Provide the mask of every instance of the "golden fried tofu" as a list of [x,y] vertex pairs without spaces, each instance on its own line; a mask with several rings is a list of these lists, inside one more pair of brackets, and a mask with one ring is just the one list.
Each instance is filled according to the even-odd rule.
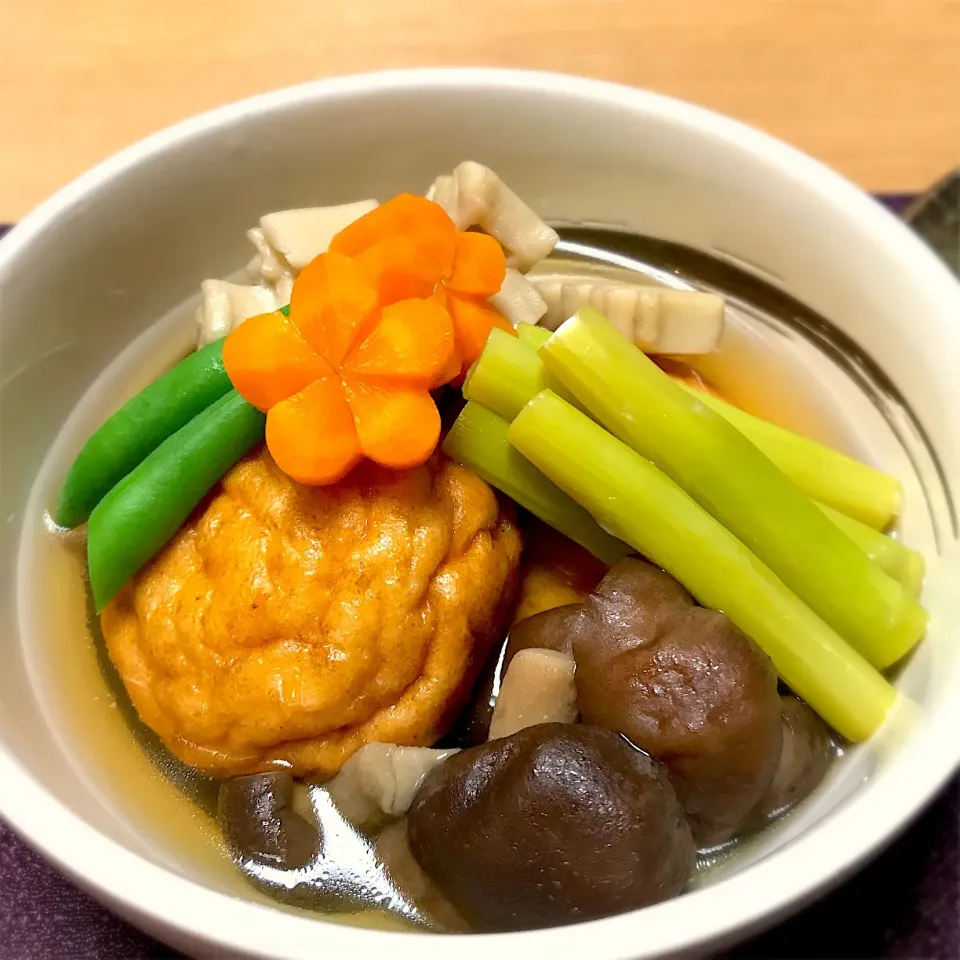
[[607,571],[607,566],[583,548],[544,523],[531,517],[525,527],[525,548],[521,566],[520,583],[513,619],[515,623],[541,612],[563,605],[581,602],[594,590]]
[[101,621],[109,653],[140,716],[180,759],[214,775],[231,775],[281,767],[324,780],[367,741],[428,746],[444,733],[465,702],[477,672],[504,623],[512,597],[522,545],[509,509],[502,508],[490,487],[465,468],[439,457],[424,467],[397,473],[366,464],[330,487],[302,487],[281,472],[264,449],[238,464],[159,556],[146,566],[103,611]]

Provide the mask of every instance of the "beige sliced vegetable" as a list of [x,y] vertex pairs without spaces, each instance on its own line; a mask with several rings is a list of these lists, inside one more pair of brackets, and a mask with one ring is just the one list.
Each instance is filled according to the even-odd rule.
[[353,203],[335,206],[286,210],[267,214],[261,218],[260,225],[247,231],[247,236],[258,252],[247,265],[247,273],[254,282],[250,285],[239,285],[220,280],[207,280],[202,283],[203,304],[197,311],[198,347],[227,335],[242,322],[252,316],[275,310],[289,302],[294,279],[303,267],[321,253],[326,251],[333,236],[347,225],[376,207],[376,201],[364,200]]
[[509,736],[529,726],[550,722],[571,723],[576,721],[578,713],[575,679],[576,664],[572,655],[545,649],[524,649],[515,654],[502,681],[491,721],[488,738],[492,740]]
[[316,257],[327,250],[333,237],[345,227],[378,206],[376,200],[362,200],[342,205],[285,210],[267,214],[260,219],[260,227],[262,234],[273,250],[277,251],[297,273]]
[[440,204],[453,219],[451,209],[454,205],[453,202],[455,190],[453,175],[439,175],[428,189],[425,195],[428,199],[432,200]]
[[646,353],[670,355],[693,355],[713,352],[718,349],[724,330],[724,300],[717,295],[698,291],[683,291],[590,278],[579,280],[546,276],[535,278],[535,283],[548,306],[541,324],[552,331],[582,308],[591,307],[603,314],[623,336],[632,341]]
[[500,291],[488,298],[489,302],[517,328],[522,324],[536,324],[547,310],[547,306],[537,289],[526,277],[513,268],[508,268]]
[[551,228],[504,183],[496,173],[489,168],[473,161],[467,161],[458,165],[450,176],[439,176],[427,193],[427,197],[439,203],[451,217],[460,231],[476,226],[496,239],[503,247],[507,255],[508,265],[523,273],[552,252],[559,238],[556,232]]
[[423,780],[434,767],[457,751],[400,746],[382,743],[368,743],[353,755],[324,787],[342,814],[358,827],[366,827],[403,815],[408,811]]
[[198,348],[224,337],[244,320],[250,317],[275,310],[281,305],[271,289],[261,286],[244,286],[220,280],[205,280],[201,285],[202,302],[196,313],[198,333]]
[[252,279],[272,285],[286,279],[292,279],[293,273],[292,269],[280,252],[271,246],[259,225],[247,231],[247,237],[256,249],[257,255],[248,263],[247,270]]

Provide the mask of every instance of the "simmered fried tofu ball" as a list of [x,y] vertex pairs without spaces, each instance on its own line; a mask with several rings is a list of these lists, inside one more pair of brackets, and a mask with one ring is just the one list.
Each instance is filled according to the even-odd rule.
[[446,729],[461,708],[508,611],[520,556],[520,537],[509,512],[501,506],[490,487],[464,467],[440,458],[422,467],[397,473],[366,465],[330,487],[302,487],[280,471],[264,450],[238,464],[159,556],[149,563],[103,611],[102,624],[108,650],[141,717],[180,759],[212,774],[231,775],[279,768],[325,780],[367,741],[430,746]]

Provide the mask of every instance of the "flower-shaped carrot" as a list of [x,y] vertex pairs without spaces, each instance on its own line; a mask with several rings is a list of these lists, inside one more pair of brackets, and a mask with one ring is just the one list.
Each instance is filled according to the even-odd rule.
[[446,382],[468,367],[480,354],[491,329],[496,327],[515,334],[512,326],[486,299],[500,290],[506,271],[505,255],[498,242],[485,234],[457,231],[453,222],[440,205],[417,195],[402,194],[353,222],[332,239],[330,250],[353,258],[376,286],[381,303],[385,305],[404,297],[433,297],[452,317],[455,335],[455,355],[451,362],[452,373],[439,382]]
[[[427,280],[418,279],[416,255],[403,262],[392,256],[351,259],[333,250],[315,259],[301,272],[292,291],[289,316],[277,312],[250,318],[232,332],[222,347],[225,368],[238,392],[253,405],[267,412],[266,443],[278,466],[294,479],[305,484],[329,484],[341,478],[365,457],[397,470],[425,463],[439,441],[440,417],[429,391],[450,368],[454,352],[453,324],[447,310],[429,294]],[[394,269],[398,262],[409,264],[410,269]]]

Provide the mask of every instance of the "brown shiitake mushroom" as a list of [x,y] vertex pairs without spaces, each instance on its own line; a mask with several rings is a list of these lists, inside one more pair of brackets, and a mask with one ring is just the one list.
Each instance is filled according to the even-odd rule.
[[[416,884],[413,894],[403,887],[404,879],[412,874],[404,868],[401,848],[395,861],[388,855],[393,848],[376,849],[373,841],[347,820],[324,787],[295,784],[287,771],[236,777],[221,784],[219,802],[220,819],[231,856],[247,880],[273,898],[304,908],[336,912],[383,908],[411,923],[444,929],[445,917],[432,915],[432,901],[421,906],[412,895],[423,890],[423,884]],[[394,876],[394,861],[402,877]]]
[[303,818],[293,807],[293,778],[287,771],[234,777],[223,782],[219,792],[219,814],[227,840],[239,857],[274,867],[291,870],[300,868],[310,863],[318,852],[320,839],[316,826]]
[[822,781],[835,754],[835,749],[829,729],[821,718],[804,702],[793,695],[783,695],[781,699],[782,727],[782,747],[779,762],[772,781],[752,814],[749,826],[758,828],[787,812],[807,797]]
[[429,773],[407,818],[410,848],[423,869],[462,916],[481,930],[520,930],[576,922],[645,906],[679,894],[686,884],[696,855],[689,827],[664,769],[611,730],[583,725],[551,723],[528,727],[508,737],[457,753]]
[[582,604],[580,616],[571,621],[579,706],[584,722],[614,728],[667,767],[698,844],[708,847],[729,837],[741,827],[771,783],[780,756],[782,722],[776,674],[768,657],[721,613],[697,607],[682,586],[669,575],[639,558],[627,558],[616,565]]

